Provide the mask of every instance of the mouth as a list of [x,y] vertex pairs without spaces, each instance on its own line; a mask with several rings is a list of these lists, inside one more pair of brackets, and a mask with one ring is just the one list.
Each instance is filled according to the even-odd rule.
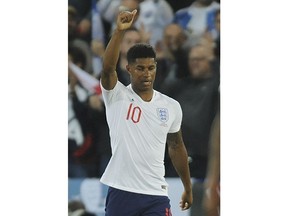
[[146,86],[148,86],[152,84],[152,82],[150,81],[143,81],[142,83]]

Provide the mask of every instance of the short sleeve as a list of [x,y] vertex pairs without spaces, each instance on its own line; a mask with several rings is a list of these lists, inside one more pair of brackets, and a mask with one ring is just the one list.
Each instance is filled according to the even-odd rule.
[[123,87],[125,90],[125,86],[120,82],[118,80],[114,88],[110,90],[107,90],[103,87],[101,81],[100,83],[103,99],[104,103],[106,107],[118,100],[122,91],[121,90]]
[[175,133],[179,131],[181,127],[182,119],[183,115],[181,106],[180,106],[179,102],[175,101],[174,100],[173,106],[173,110],[175,118],[174,119],[173,124],[172,122],[171,126],[169,130],[169,133]]

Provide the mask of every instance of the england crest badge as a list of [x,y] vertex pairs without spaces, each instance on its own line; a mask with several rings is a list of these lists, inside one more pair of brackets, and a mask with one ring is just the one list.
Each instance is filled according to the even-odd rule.
[[166,108],[157,108],[157,115],[161,122],[165,123],[166,122],[169,120],[169,116],[168,109]]

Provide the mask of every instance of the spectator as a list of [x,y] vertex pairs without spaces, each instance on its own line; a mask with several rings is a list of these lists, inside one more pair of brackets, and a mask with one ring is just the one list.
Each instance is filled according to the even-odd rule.
[[[78,133],[81,134],[82,140],[77,143],[77,146],[70,138],[69,143],[69,177],[99,177],[103,171],[109,159],[110,155],[108,127],[106,122],[104,105],[98,94],[90,94],[78,81],[76,76],[71,72],[69,73],[70,83],[69,106],[69,116],[72,115],[69,119],[69,125],[68,127],[72,137],[76,135],[72,127],[76,119],[78,123]],[[85,65],[85,57],[79,48],[69,47],[69,52],[71,60],[82,69]],[[101,172],[101,166],[103,170]]]
[[165,27],[163,35],[162,46],[156,47],[158,64],[157,65],[157,76],[161,76],[160,81],[162,83],[160,88],[161,90],[162,85],[168,85],[178,79],[183,78],[189,76],[188,67],[188,52],[189,50],[187,44],[187,38],[181,26],[177,24],[171,23]]
[[[163,30],[165,26],[172,22],[174,16],[173,11],[171,7],[167,2],[166,0],[145,0],[140,3],[140,10],[139,17],[136,21],[135,23],[135,27],[149,34],[149,43],[154,47],[162,40],[163,36]],[[143,42],[147,42],[148,40],[146,41],[142,40]]]
[[68,42],[73,39],[74,39],[75,36],[77,31],[77,12],[76,8],[72,6],[68,6]]
[[92,168],[91,173],[88,173],[88,177],[101,177],[108,163],[111,156],[110,139],[109,134],[109,130],[106,118],[105,111],[105,107],[103,101],[99,95],[95,94],[89,97],[88,119],[86,124],[90,125],[89,132],[92,139],[92,145],[86,150],[87,154],[87,157],[90,157],[91,164]]
[[216,11],[220,8],[220,4],[212,0],[195,0],[190,6],[182,9],[176,12],[174,17],[173,22],[177,23],[182,26],[189,38],[190,45],[195,45],[199,43],[201,37],[207,32],[212,33],[214,41],[216,39],[216,35],[213,34],[215,31],[215,24],[214,20]]
[[96,0],[92,0],[92,36],[91,47],[92,55],[92,59],[93,75],[98,78],[102,69],[102,61],[101,59],[104,52],[106,40],[106,37],[104,27],[101,16],[97,7]]
[[102,56],[104,52],[105,48],[103,47],[105,47],[103,42],[97,39],[95,39],[91,41],[91,45],[92,59],[92,64],[93,70],[92,74],[98,79],[99,79],[102,68]]
[[92,22],[92,16],[91,11],[90,9],[87,13],[87,15],[80,20],[78,24],[77,29],[78,37],[83,40],[89,44],[91,41],[91,35],[92,25],[91,20]]
[[77,9],[79,16],[79,20],[81,20],[86,17],[89,12],[90,12],[91,6],[91,0],[68,0],[68,5],[72,6]]
[[214,30],[210,32],[206,32],[200,39],[200,43],[211,47],[214,51],[215,59],[216,63],[220,64],[220,9],[219,9],[215,12],[215,16],[214,20],[215,24],[215,28]]
[[90,46],[89,47],[90,42],[88,42],[82,39],[78,31],[79,17],[77,9],[73,6],[69,5],[68,8],[68,45],[71,46],[79,48],[84,54],[86,59],[86,63],[84,68],[83,69],[88,72],[91,73],[92,73],[92,56]]
[[[86,172],[83,166],[79,164],[73,154],[84,142],[84,135],[82,126],[79,119],[79,115],[76,114],[75,103],[80,103],[87,98],[87,93],[82,87],[78,85],[78,81],[75,75],[69,70],[68,78],[69,83],[68,96],[68,177],[81,177],[86,176]],[[84,54],[78,49],[73,47],[69,47],[69,57],[70,61],[73,61],[76,65],[80,67],[84,67],[86,60]]]
[[116,11],[118,11],[118,9],[121,3],[121,0],[98,0],[97,5],[98,8],[102,18],[107,22],[111,24],[110,25],[115,21],[116,15]]
[[173,10],[173,14],[174,13],[179,10],[185,7],[186,7],[190,6],[191,2],[189,1],[179,1],[171,0],[167,0],[167,1],[171,6]]
[[78,38],[83,40],[87,43],[89,44],[91,40],[91,0],[68,0],[68,5],[76,10],[77,23],[76,28],[76,33]]
[[[214,67],[213,60],[214,58],[212,49],[203,45],[198,45],[193,47],[192,47],[189,53],[189,67],[190,77],[177,81],[167,89],[166,93],[180,103],[183,110],[183,124],[182,122],[183,139],[187,149],[188,154],[190,158],[190,172],[192,177],[194,202],[191,208],[191,215],[203,216],[202,202],[203,192],[203,183],[207,172],[208,150],[210,129],[219,104],[218,85],[219,87],[219,74]],[[173,173],[169,169],[167,173]]]

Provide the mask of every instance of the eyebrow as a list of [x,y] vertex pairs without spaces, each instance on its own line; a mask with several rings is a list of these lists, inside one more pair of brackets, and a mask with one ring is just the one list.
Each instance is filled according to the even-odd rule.
[[[145,68],[146,66],[145,65],[140,64],[136,64],[135,67],[141,67]],[[148,68],[149,67],[155,67],[157,65],[155,64],[151,64],[147,65]]]

